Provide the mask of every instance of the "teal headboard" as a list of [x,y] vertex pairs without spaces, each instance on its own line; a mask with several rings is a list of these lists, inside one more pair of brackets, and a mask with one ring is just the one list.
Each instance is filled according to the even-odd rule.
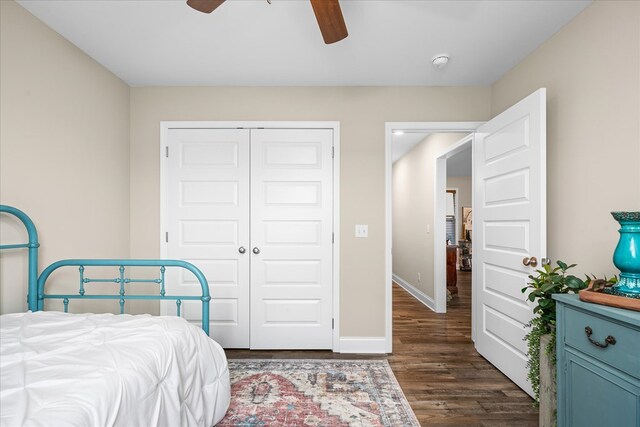
[[[202,301],[202,329],[209,335],[209,307],[211,298],[208,283],[203,273],[194,265],[188,262],[179,260],[159,259],[75,259],[57,261],[45,268],[38,277],[38,250],[39,246],[36,229],[32,220],[23,212],[16,208],[0,204],[0,212],[10,214],[18,218],[24,225],[27,231],[29,239],[29,243],[0,245],[0,249],[14,249],[29,248],[28,273],[28,293],[27,297],[28,309],[32,311],[39,311],[44,309],[44,299],[59,299],[63,301],[64,311],[67,312],[70,300],[119,300],[121,314],[124,310],[126,300],[174,300],[177,308],[177,316],[181,315],[181,301],[190,300]],[[201,286],[201,295],[166,295],[165,288],[165,273],[167,268],[180,268],[190,271],[197,279]],[[46,282],[53,272],[64,267],[76,267],[79,273],[78,294],[61,294],[47,293],[45,289]],[[158,285],[158,293],[154,295],[128,294],[124,286],[136,283],[150,283]],[[85,276],[85,267],[113,267],[117,269],[116,277],[106,278],[91,278]],[[87,294],[86,287],[93,283],[114,283],[117,288],[117,294]],[[157,278],[131,278],[126,270],[131,267],[158,268]]]

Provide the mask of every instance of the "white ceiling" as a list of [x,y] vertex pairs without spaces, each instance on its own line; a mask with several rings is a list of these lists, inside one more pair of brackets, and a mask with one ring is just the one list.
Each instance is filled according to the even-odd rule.
[[[181,0],[17,0],[21,5],[132,86],[171,85],[355,85],[422,85],[451,86],[491,84],[569,21],[589,4],[591,0],[462,1],[342,0],[341,4],[349,35],[345,40],[328,46],[323,43],[311,6],[307,0],[273,0],[271,5],[261,0],[228,0],[210,15],[195,12]],[[430,65],[431,57],[441,53],[448,53],[452,60],[444,70],[435,70]]]
[[426,138],[431,133],[423,132],[405,132],[401,134],[394,133],[392,134],[391,149],[392,162],[394,163],[406,154],[415,146]]

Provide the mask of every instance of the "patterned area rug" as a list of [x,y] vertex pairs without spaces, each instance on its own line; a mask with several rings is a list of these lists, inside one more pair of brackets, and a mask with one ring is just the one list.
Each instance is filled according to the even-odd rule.
[[280,360],[230,359],[229,366],[231,381],[231,404],[226,416],[217,426],[259,426],[272,427],[323,426],[327,427],[380,426],[420,426],[386,360]]

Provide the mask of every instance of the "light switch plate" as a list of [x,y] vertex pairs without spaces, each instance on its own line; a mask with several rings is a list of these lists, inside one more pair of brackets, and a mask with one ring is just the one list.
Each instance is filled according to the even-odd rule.
[[361,225],[359,224],[355,226],[355,237],[360,238],[364,238],[368,237],[368,225]]

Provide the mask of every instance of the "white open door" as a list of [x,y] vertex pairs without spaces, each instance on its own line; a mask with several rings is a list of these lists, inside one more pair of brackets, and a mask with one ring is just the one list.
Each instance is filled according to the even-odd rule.
[[528,330],[526,326],[533,316],[532,308],[521,291],[534,269],[531,265],[523,265],[523,258],[536,257],[538,261],[546,257],[546,89],[540,89],[477,129],[474,151],[475,182],[473,251],[474,263],[474,289],[477,298],[476,321],[476,350],[531,396],[533,391],[527,379],[527,346],[523,339]]
[[251,349],[332,349],[332,294],[333,279],[332,260],[333,208],[332,160],[333,131],[329,129],[256,129],[251,134]]

